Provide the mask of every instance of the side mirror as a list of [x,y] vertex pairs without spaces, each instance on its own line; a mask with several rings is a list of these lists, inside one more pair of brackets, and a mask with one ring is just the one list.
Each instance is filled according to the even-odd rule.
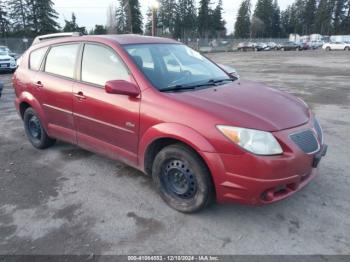
[[140,90],[139,89],[135,84],[128,82],[124,80],[112,80],[105,83],[105,91],[110,94],[115,94],[126,95],[132,97],[136,97],[140,94]]

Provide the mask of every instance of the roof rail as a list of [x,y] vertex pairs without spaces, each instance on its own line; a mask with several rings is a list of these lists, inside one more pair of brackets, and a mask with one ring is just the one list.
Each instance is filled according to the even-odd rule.
[[44,35],[38,36],[35,38],[32,44],[32,45],[37,44],[43,41],[49,40],[62,37],[73,37],[80,36],[84,35],[80,32],[65,32],[63,33],[56,33]]

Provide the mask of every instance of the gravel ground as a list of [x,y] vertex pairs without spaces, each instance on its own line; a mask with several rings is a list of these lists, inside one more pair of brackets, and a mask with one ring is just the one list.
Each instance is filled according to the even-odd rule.
[[259,81],[292,93],[305,100],[318,115],[323,126],[329,150],[320,167],[320,175],[306,188],[291,198],[273,205],[258,207],[234,205],[215,205],[196,215],[184,215],[169,208],[155,192],[150,178],[125,165],[61,142],[46,151],[35,150],[25,138],[22,122],[16,113],[13,103],[14,98],[10,74],[0,74],[0,80],[6,84],[0,103],[0,254],[209,254],[350,254],[350,203],[349,199],[350,177],[349,145],[350,119],[350,52],[309,52],[221,53],[209,55],[214,61],[235,66],[242,78]]

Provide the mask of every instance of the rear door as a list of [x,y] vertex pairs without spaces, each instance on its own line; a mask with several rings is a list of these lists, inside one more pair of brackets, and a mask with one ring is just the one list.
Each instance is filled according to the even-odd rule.
[[73,102],[74,120],[77,132],[77,141],[80,146],[89,150],[104,154],[116,159],[120,159],[132,165],[137,163],[137,154],[139,127],[139,119],[140,97],[133,98],[125,95],[109,94],[105,92],[105,82],[112,80],[123,80],[131,82],[135,84],[134,80],[128,69],[119,56],[113,49],[105,45],[90,43],[85,43],[82,54],[80,74],[77,79],[82,80],[73,87]]
[[76,143],[76,136],[72,112],[73,102],[72,93],[74,84],[76,83],[75,78],[77,63],[78,52],[80,48],[81,43],[67,43],[69,44],[64,44],[52,46],[48,52],[45,61],[43,72],[38,73],[36,77],[36,83],[37,87],[42,89],[43,96],[42,98],[43,109],[47,118],[49,135],[71,143]]

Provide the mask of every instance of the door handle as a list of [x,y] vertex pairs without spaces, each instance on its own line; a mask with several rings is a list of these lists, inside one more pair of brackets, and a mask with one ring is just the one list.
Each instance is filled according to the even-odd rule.
[[83,93],[83,92],[80,91],[80,92],[74,94],[74,95],[78,100],[82,100],[86,99],[86,98]]
[[38,88],[42,88],[43,86],[42,82],[41,81],[37,81],[37,82],[33,84]]

